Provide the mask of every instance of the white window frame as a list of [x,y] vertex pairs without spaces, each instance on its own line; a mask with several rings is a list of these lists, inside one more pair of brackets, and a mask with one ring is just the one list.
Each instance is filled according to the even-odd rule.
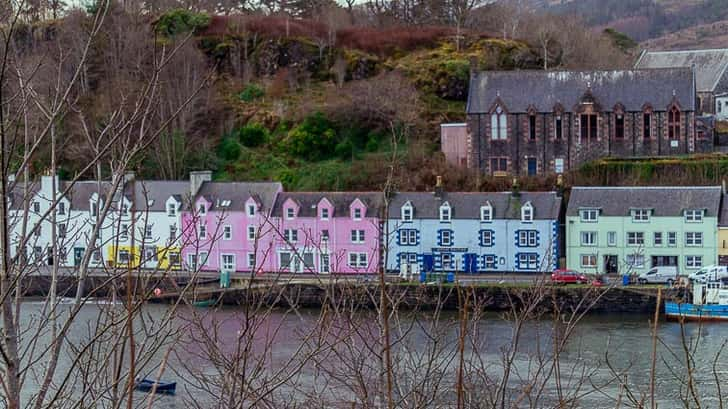
[[248,203],[246,206],[246,215],[249,217],[254,217],[256,214],[256,205],[253,203]]
[[348,266],[351,268],[364,268],[368,267],[368,260],[367,253],[363,252],[350,252],[348,256]]
[[329,241],[330,239],[330,234],[328,229],[325,229],[321,230],[321,241],[325,243]]
[[580,266],[584,268],[596,268],[597,266],[597,258],[596,254],[581,254],[580,257]]
[[357,207],[352,210],[352,216],[353,220],[358,221],[362,220],[363,216],[363,212],[361,208]]
[[330,218],[330,209],[326,207],[322,207],[321,210],[320,215],[320,219],[326,221],[328,221]]
[[[627,240],[626,242],[628,247],[644,246],[644,232],[627,232]],[[633,238],[634,240],[631,239],[630,235],[634,235]]]
[[413,221],[413,217],[414,209],[411,205],[407,204],[405,204],[401,209],[401,218],[403,222],[409,222]]
[[686,254],[685,259],[686,268],[694,269],[701,268],[703,264],[702,261],[702,256],[698,255],[687,255]]
[[676,247],[677,245],[677,232],[668,232],[667,235],[667,246],[670,247]]
[[176,217],[177,213],[177,211],[175,203],[168,203],[167,206],[167,216],[170,217]]
[[493,210],[492,206],[488,205],[484,205],[486,206],[481,206],[480,210],[481,220],[483,222],[492,222],[493,218]]
[[520,230],[518,238],[519,243],[519,247],[538,247],[537,236],[537,230]]
[[645,267],[645,255],[643,254],[631,253],[633,254],[627,254],[625,258],[625,263],[629,266],[633,268],[638,268],[640,269]]
[[169,225],[169,240],[172,241],[176,240],[177,238],[177,227],[175,223]]
[[[441,245],[444,246],[452,246],[453,244],[453,232],[449,230],[442,230],[441,233]],[[447,241],[446,239],[447,236]]]
[[580,235],[580,238],[581,246],[597,246],[598,240],[598,232],[594,231],[582,231]]
[[284,232],[284,236],[287,242],[294,243],[298,242],[298,230],[296,229],[285,229]]
[[207,213],[207,207],[205,203],[203,202],[202,202],[198,204],[198,214],[201,216],[205,216]]
[[507,114],[505,113],[499,104],[491,115],[491,140],[507,140]]
[[521,209],[521,221],[527,223],[533,222],[534,215],[534,211],[533,207],[529,202],[524,205]]
[[247,267],[251,268],[255,268],[256,260],[256,256],[254,252],[249,252],[247,255]]
[[599,210],[597,209],[582,209],[579,211],[580,217],[580,221],[584,223],[594,223],[598,222],[599,214]]
[[230,241],[228,240],[232,240],[232,226],[228,224],[223,226],[223,240]]
[[651,211],[648,209],[634,209],[631,211],[632,217],[632,222],[637,223],[649,223],[651,215]]
[[534,253],[524,253],[519,255],[518,260],[520,268],[528,270],[534,270],[538,268],[538,254]]
[[685,210],[685,222],[688,223],[702,223],[703,219],[703,210],[697,209],[688,209],[690,210]]
[[285,209],[286,216],[285,214],[287,220],[291,220],[295,218],[295,208],[291,207],[289,207]]
[[330,273],[331,271],[331,258],[330,254],[326,253],[321,253],[319,256],[319,269],[321,273]]
[[124,223],[122,223],[121,225],[120,223],[120,228],[119,237],[120,241],[127,241],[129,237],[128,232],[129,228],[128,224]]
[[350,235],[351,242],[356,244],[360,244],[365,242],[365,230],[361,229],[355,229],[351,230]]
[[480,233],[481,236],[480,239],[481,242],[484,247],[489,247],[493,246],[494,236],[494,232],[491,230],[482,230]]
[[207,228],[206,223],[202,222],[200,222],[198,226],[198,238],[201,239],[206,239],[207,237]]
[[665,245],[664,240],[663,233],[661,232],[653,232],[653,245],[656,247],[661,247]]
[[451,210],[450,206],[447,203],[440,206],[439,211],[439,220],[442,222],[451,222]]
[[145,228],[144,234],[144,238],[147,239],[153,239],[153,225],[151,224],[147,224],[143,227]]
[[[235,258],[235,254],[222,253],[220,257],[221,257],[220,262],[221,270],[230,272],[235,271],[235,265],[236,267]],[[226,258],[230,259],[226,261]]]
[[703,247],[703,232],[685,232],[685,247]]
[[256,227],[252,225],[249,225],[247,228],[247,238],[249,241],[253,241],[256,239],[257,231]]
[[617,246],[617,232],[615,231],[608,231],[607,234],[607,246],[612,247]]
[[453,254],[449,253],[444,253],[442,254],[441,255],[441,260],[442,270],[453,270],[455,267],[454,258]]

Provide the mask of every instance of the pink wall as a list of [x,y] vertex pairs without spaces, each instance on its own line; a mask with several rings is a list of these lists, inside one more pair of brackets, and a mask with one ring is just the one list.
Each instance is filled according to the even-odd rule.
[[[266,257],[270,247],[271,225],[265,211],[257,211],[254,216],[247,215],[245,211],[216,211],[208,210],[205,215],[200,215],[198,211],[192,212],[188,211],[182,212],[183,240],[182,258],[185,265],[189,267],[189,255],[198,255],[203,252],[208,252],[207,262],[200,267],[200,271],[220,271],[222,266],[222,255],[234,255],[234,272],[248,272],[252,269],[248,258],[248,254],[256,253],[255,268],[257,272],[269,262]],[[254,226],[258,239],[248,239],[248,226]],[[199,238],[200,223],[206,224],[206,238]],[[197,198],[195,209],[199,208],[200,203],[210,204],[203,198]],[[224,226],[230,226],[231,234],[229,239],[225,237]]]
[[[322,263],[321,254],[329,254],[330,273],[374,273],[378,271],[379,265],[379,218],[371,217],[366,217],[365,205],[357,200],[350,208],[359,207],[363,210],[361,220],[355,220],[350,212],[346,214],[333,214],[333,208],[325,205],[319,207],[317,217],[295,217],[289,220],[286,216],[286,209],[291,206],[297,208],[295,202],[288,200],[283,205],[281,214],[273,214],[272,220],[280,234],[276,235],[273,246],[274,257],[270,260],[275,263],[268,265],[269,271],[286,271],[281,264],[281,254],[295,250],[300,255],[307,253],[311,254],[310,259],[313,263],[312,268],[301,267],[298,271],[320,273],[325,272]],[[361,267],[353,267],[349,265],[350,253],[362,253],[366,255],[366,264]],[[364,230],[364,243],[352,243],[352,230]],[[296,229],[298,233],[297,242],[291,243],[285,239],[285,231]],[[322,220],[321,211],[324,207],[329,207],[329,220]],[[324,230],[328,230],[329,238],[328,242],[322,240]],[[357,264],[362,262],[361,256],[357,256]]]

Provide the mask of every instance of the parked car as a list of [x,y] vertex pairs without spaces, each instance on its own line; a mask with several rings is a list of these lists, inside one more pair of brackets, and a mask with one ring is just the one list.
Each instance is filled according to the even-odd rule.
[[551,279],[552,283],[561,284],[577,283],[584,284],[588,283],[589,279],[584,275],[575,270],[567,269],[559,269],[554,271],[551,275]]
[[711,265],[711,266],[704,267],[690,274],[689,277],[691,281],[695,281],[703,283],[710,281],[716,281],[721,280],[728,277],[728,267],[724,266]]
[[677,266],[656,266],[638,276],[637,280],[639,284],[656,283],[666,283],[670,285],[677,281]]

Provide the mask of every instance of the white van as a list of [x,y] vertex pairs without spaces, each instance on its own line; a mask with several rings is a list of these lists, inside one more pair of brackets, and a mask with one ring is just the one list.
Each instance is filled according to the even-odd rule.
[[677,279],[677,266],[656,266],[647,271],[642,273],[638,278],[638,283],[642,284],[653,283],[665,283],[672,285]]
[[704,267],[694,272],[689,275],[690,280],[705,283],[709,281],[716,281],[721,280],[728,277],[728,267],[722,266],[711,265],[711,266]]

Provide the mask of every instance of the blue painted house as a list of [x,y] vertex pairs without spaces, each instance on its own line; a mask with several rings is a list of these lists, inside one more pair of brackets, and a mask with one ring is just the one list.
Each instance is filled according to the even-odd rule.
[[434,193],[404,192],[395,194],[390,201],[384,242],[386,258],[386,267],[389,272],[397,272],[405,268],[411,272],[428,271],[443,272],[450,271],[472,273],[501,272],[549,272],[556,268],[558,262],[559,236],[558,220],[561,207],[561,198],[554,192],[504,192],[494,193],[446,192],[438,187]]

